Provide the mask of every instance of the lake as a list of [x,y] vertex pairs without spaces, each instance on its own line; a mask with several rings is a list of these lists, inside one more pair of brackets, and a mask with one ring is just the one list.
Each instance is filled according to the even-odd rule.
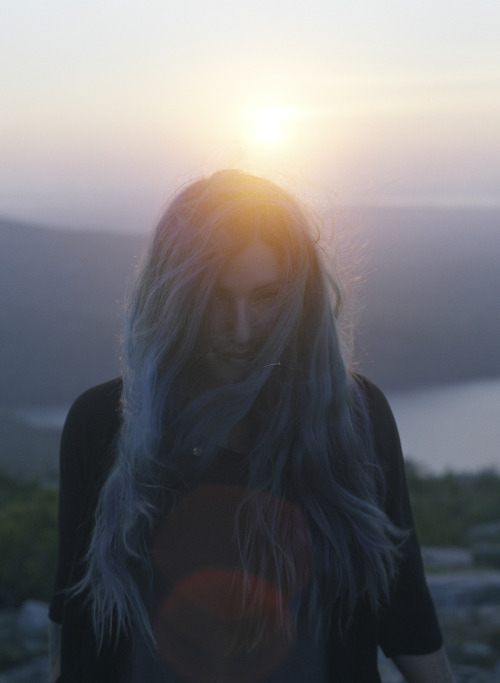
[[405,456],[412,459],[430,472],[440,473],[447,470],[470,472],[491,467],[500,472],[500,379],[486,379],[465,383],[451,384],[406,392],[388,393],[388,398],[397,421]]
[[[469,382],[430,387],[423,389],[387,393],[400,432],[404,454],[430,472],[440,473],[447,470],[471,472],[486,468],[493,468],[500,471],[500,379],[487,379]],[[17,410],[15,415],[33,426],[62,427],[68,407],[61,406]]]

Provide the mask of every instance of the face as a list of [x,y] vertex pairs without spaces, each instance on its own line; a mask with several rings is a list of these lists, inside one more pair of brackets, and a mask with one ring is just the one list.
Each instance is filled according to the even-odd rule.
[[208,347],[206,358],[208,368],[213,380],[220,384],[229,384],[243,379],[251,361],[261,347],[274,320],[275,309],[282,282],[281,268],[275,250],[263,242],[255,241],[246,246],[229,261],[216,282],[211,302],[206,315],[204,342]]

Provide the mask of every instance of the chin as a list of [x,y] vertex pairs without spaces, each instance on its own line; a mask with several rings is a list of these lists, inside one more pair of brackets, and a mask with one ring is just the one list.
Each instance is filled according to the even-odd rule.
[[208,363],[208,370],[211,377],[216,385],[229,385],[243,380],[247,374],[247,368],[235,367],[232,364],[224,362],[220,360],[210,359]]

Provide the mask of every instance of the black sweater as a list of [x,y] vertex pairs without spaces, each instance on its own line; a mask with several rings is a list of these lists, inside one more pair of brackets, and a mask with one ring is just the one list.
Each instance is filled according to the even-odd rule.
[[[410,530],[391,595],[390,605],[374,614],[364,601],[360,601],[349,629],[342,637],[333,629],[320,656],[302,642],[291,654],[288,662],[274,674],[258,679],[271,682],[299,680],[322,681],[330,680],[339,683],[376,683],[380,681],[377,670],[377,645],[390,657],[400,654],[427,654],[440,648],[442,642],[434,608],[426,585],[418,542],[415,534],[409,501],[399,438],[393,416],[385,398],[379,389],[365,379],[360,379],[374,431],[376,453],[385,475],[387,491],[385,510],[390,519],[400,528]],[[132,643],[122,637],[116,648],[109,643],[98,653],[85,601],[81,599],[65,599],[65,590],[81,578],[84,558],[88,545],[100,490],[112,463],[114,454],[112,445],[120,424],[121,381],[117,379],[89,390],[76,400],[69,412],[62,436],[60,466],[59,552],[54,592],[50,607],[50,619],[62,625],[61,682],[112,683],[130,681]],[[229,464],[222,459],[219,470],[222,480],[227,474]],[[165,681],[182,681],[191,679],[165,673]],[[317,660],[324,656],[327,661],[325,667]]]

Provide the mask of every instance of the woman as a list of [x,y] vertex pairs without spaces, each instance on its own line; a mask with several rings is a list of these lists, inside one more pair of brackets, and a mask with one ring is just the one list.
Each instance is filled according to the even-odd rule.
[[89,390],[75,402],[68,416],[61,445],[60,542],[58,573],[50,611],[54,659],[53,681],[192,681],[197,683],[327,681],[370,683],[377,680],[377,645],[396,662],[410,683],[452,681],[424,576],[408,500],[398,434],[389,408],[379,389],[347,368],[336,320],[342,305],[342,289],[327,269],[307,212],[285,191],[265,180],[236,171],[222,171],[188,186],[174,198],[161,219],[141,267],[127,313],[124,337],[123,378]]

